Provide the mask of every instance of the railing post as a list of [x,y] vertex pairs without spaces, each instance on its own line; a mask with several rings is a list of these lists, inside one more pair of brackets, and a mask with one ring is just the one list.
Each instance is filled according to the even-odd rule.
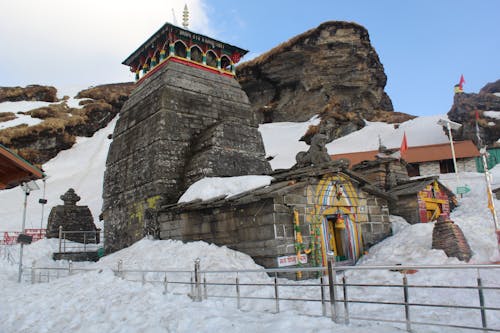
[[344,320],[345,324],[349,324],[349,313],[348,302],[347,287],[345,273],[342,278],[343,289],[344,307]]
[[205,299],[205,301],[208,297],[207,287],[206,274],[204,274],[203,277],[203,291],[204,291],[203,295],[203,299]]
[[196,259],[195,260],[195,270],[194,274],[195,284],[195,299],[193,299],[197,302],[201,302],[202,298],[201,297],[201,288],[200,284],[201,280],[200,271],[200,259],[198,258]]
[[485,307],[484,296],[482,284],[482,280],[480,276],[479,275],[479,269],[478,271],[478,276],[477,280],[478,290],[481,315],[482,326],[485,330],[487,327],[487,323]]
[[72,275],[73,267],[72,268],[73,264],[72,260],[69,260],[68,267],[68,275]]
[[121,278],[123,278],[122,272],[123,266],[123,261],[120,259],[117,264],[117,276]]
[[239,310],[241,308],[240,299],[240,292],[239,277],[237,272],[236,281],[236,285],[237,301],[237,309]]
[[406,331],[411,332],[410,310],[409,300],[408,283],[406,273],[404,273],[403,280],[404,303],[405,311]]
[[59,253],[61,253],[62,247],[62,241],[63,227],[61,226],[59,226]]
[[85,230],[83,234],[84,236],[84,252],[86,252],[86,232]]
[[31,284],[35,284],[36,282],[36,274],[35,267],[36,261],[33,261],[31,267]]
[[279,301],[279,295],[278,282],[277,273],[275,273],[274,283],[275,297],[275,303],[276,313],[278,313],[280,312]]
[[164,279],[163,283],[164,281],[164,290],[163,294],[167,294],[168,292],[168,285],[167,274],[165,273]]
[[142,285],[145,285],[145,273],[143,270],[141,273],[141,279]]
[[338,315],[337,306],[336,289],[335,285],[336,281],[336,271],[334,270],[335,262],[335,257],[333,251],[327,251],[328,274],[329,286],[330,299],[331,317],[332,321],[337,322],[337,313]]
[[326,316],[326,303],[325,299],[324,284],[324,277],[322,276],[320,277],[321,291],[321,297],[322,315],[325,316]]

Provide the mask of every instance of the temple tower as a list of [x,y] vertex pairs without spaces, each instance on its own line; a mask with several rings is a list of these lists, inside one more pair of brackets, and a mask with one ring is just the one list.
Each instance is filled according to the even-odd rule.
[[162,27],[123,62],[136,74],[136,87],[121,111],[107,158],[103,194],[103,211],[106,251],[112,252],[130,245],[155,229],[155,211],[162,204],[175,203],[190,184],[206,176],[231,176],[268,173],[271,169],[264,157],[264,150],[261,137],[257,130],[257,121],[251,110],[248,98],[235,79],[235,65],[247,51],[167,23]]

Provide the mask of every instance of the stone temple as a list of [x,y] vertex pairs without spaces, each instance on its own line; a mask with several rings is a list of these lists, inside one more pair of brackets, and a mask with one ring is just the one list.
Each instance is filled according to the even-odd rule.
[[257,130],[257,120],[251,110],[248,98],[235,79],[235,65],[247,51],[167,23],[145,42],[123,62],[136,74],[136,87],[122,109],[113,134],[113,138],[107,158],[104,181],[103,206],[106,252],[112,252],[128,246],[150,233],[155,233],[156,224],[156,212],[160,205],[175,203],[181,195],[192,183],[206,176],[234,176],[250,174],[265,174],[270,172],[261,137]]

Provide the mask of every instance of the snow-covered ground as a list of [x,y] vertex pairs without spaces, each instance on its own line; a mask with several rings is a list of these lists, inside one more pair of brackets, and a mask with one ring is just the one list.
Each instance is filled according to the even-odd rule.
[[[145,239],[127,248],[108,256],[97,263],[75,263],[75,267],[98,269],[41,284],[16,283],[17,266],[10,261],[12,255],[15,259],[19,250],[15,246],[0,251],[0,282],[2,293],[0,304],[0,332],[212,332],[286,332],[293,331],[316,332],[404,332],[404,328],[376,322],[355,322],[348,326],[336,324],[326,317],[317,317],[322,312],[318,303],[282,302],[280,314],[273,314],[275,304],[271,301],[244,301],[241,310],[236,309],[235,300],[210,298],[200,303],[194,302],[178,287],[172,286],[165,295],[163,285],[127,281],[111,273],[122,259],[124,269],[179,270],[192,270],[194,259],[201,258],[201,269],[260,269],[249,256],[229,249],[202,242],[184,244],[177,241],[157,241]],[[101,208],[102,183],[105,160],[110,141],[105,137],[113,131],[114,121],[107,127],[99,131],[91,138],[80,138],[72,149],[63,152],[43,166],[48,176],[47,185],[48,206],[45,211],[44,225],[51,206],[61,203],[58,197],[72,186],[83,199],[78,204],[89,205],[96,220]],[[443,251],[430,249],[433,223],[410,225],[400,218],[392,216],[394,235],[371,248],[358,265],[407,264],[463,264],[456,259],[446,257]],[[460,184],[467,184],[472,190],[460,199],[460,205],[450,216],[462,229],[474,253],[471,263],[488,263],[500,260],[491,215],[487,207],[484,175],[477,173],[461,173]],[[330,144],[330,152],[342,152],[348,149],[358,151],[374,149],[373,144],[378,144],[378,134],[388,147],[398,147],[404,130],[410,146],[435,143],[441,139],[446,143],[446,137],[440,128],[433,127],[439,117],[422,117],[402,124],[396,131],[392,125],[372,123],[360,131],[350,135],[350,140],[342,138]],[[261,128],[268,156],[270,147],[280,154],[281,167],[294,163],[295,153],[308,147],[297,141],[311,122],[266,125],[268,134]],[[21,226],[23,193],[20,189],[0,191],[0,229],[19,230]],[[57,240],[43,240],[25,247],[24,264],[30,267],[34,261],[37,266],[65,267],[69,264],[64,261],[53,262],[50,255],[58,248]],[[464,271],[451,275],[445,270],[427,274],[423,270],[409,276],[409,283],[460,284],[475,285],[476,271]],[[426,308],[418,311],[420,320],[452,322],[457,324],[480,325],[479,316],[454,310]],[[385,271],[345,273],[350,282],[401,282],[401,273]],[[402,309],[390,307],[376,308],[370,305],[355,305],[350,313],[402,319]],[[39,227],[41,207],[37,202],[43,191],[35,191],[29,196],[27,227]],[[375,300],[391,300],[401,296],[390,290],[368,290],[363,288],[352,293],[351,297],[363,296]],[[445,291],[425,290],[412,296],[416,302],[423,301],[439,303],[445,299]],[[280,290],[282,297],[310,296],[318,298],[319,290],[288,287]],[[457,292],[447,301],[451,304],[463,304],[464,300],[470,299],[471,304],[477,304],[477,295],[472,292]],[[480,272],[485,284],[500,286],[500,270],[493,272]],[[271,278],[261,272],[241,277],[242,281],[269,283]],[[241,292],[251,296],[273,296],[273,289],[250,288]],[[414,328],[416,332],[455,332],[455,330],[422,326]],[[443,175],[440,179],[452,190],[458,185],[454,175]],[[500,307],[500,292],[486,298],[488,306]],[[500,329],[500,316],[490,316],[488,322],[492,326]],[[500,179],[500,166],[491,170],[495,180]],[[294,138],[287,141],[280,137],[281,131]],[[281,153],[279,146],[287,145],[286,153]],[[224,189],[221,194],[235,194]],[[212,183],[211,187],[222,187]]]

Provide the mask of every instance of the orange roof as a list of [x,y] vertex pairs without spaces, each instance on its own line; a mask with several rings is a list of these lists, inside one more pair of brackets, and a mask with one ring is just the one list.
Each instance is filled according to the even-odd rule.
[[[440,144],[412,147],[408,147],[408,150],[402,156],[405,161],[409,163],[415,163],[453,159],[450,143],[443,143],[445,144]],[[472,141],[469,140],[465,141],[458,141],[453,143],[456,158],[468,158],[480,156],[480,153]]]
[[[408,150],[404,154],[403,159],[409,163],[417,163],[452,159],[452,155],[451,148],[449,143],[445,143],[443,144],[439,144],[422,146],[408,147]],[[366,160],[375,160],[378,150],[374,150],[372,151],[357,152],[351,153],[335,154],[331,155],[332,159],[337,159],[344,158],[350,160],[350,167]],[[476,157],[480,155],[478,150],[471,140],[461,141],[454,142],[454,147],[456,158],[463,158]]]
[[44,175],[42,171],[5,147],[0,144],[0,189],[3,189],[13,187],[30,180],[40,179],[44,177]]

